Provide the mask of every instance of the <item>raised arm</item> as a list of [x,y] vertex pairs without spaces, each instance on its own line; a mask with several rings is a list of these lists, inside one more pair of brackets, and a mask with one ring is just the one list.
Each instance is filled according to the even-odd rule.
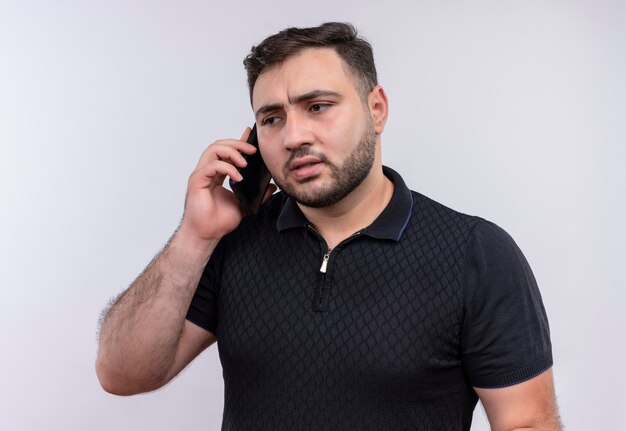
[[106,391],[121,395],[127,395],[154,390],[166,384],[203,350],[215,341],[216,336],[184,319],[203,270],[220,239],[235,228],[241,221],[242,213],[234,194],[222,186],[227,175],[237,181],[242,178],[236,168],[246,164],[241,152],[251,154],[256,149],[245,141],[250,129],[246,129],[241,141],[235,140],[217,141],[205,150],[189,179],[183,219],[180,226],[164,248],[123,294],[119,296],[103,314],[100,331],[96,371],[101,384]]

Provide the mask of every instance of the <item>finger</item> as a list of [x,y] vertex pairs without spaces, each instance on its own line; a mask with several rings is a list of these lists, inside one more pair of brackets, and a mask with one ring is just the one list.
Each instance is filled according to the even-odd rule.
[[224,145],[232,147],[237,149],[238,151],[250,154],[254,153],[256,150],[255,146],[245,141],[232,139],[225,139],[223,140],[218,140],[212,145]]
[[214,150],[212,153],[214,157],[213,159],[216,160],[228,161],[234,164],[239,167],[243,167],[247,165],[247,161],[241,152],[232,147],[224,145],[217,145],[212,149]]
[[235,166],[225,161],[217,160],[213,160],[213,161],[202,166],[195,170],[191,175],[189,179],[189,187],[198,188],[206,188],[206,187],[222,185],[227,175],[235,181],[241,181],[243,178]]
[[250,127],[246,127],[243,134],[242,135],[240,140],[246,142],[247,142],[248,139],[252,130]]
[[254,146],[241,141],[231,140],[220,140],[222,141],[217,141],[206,148],[201,155],[196,166],[198,167],[207,163],[213,160],[230,160],[239,166],[243,167],[246,163],[241,153],[252,154],[257,150]]

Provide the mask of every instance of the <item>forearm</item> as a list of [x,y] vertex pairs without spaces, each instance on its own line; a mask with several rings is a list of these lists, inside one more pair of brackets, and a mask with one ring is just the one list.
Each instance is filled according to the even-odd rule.
[[[224,188],[223,184],[227,176],[239,181],[243,178],[237,169],[245,166],[247,162],[242,154],[253,154],[257,149],[245,141],[251,130],[247,128],[240,140],[219,140],[208,146],[188,180],[183,219],[180,227],[165,248],[123,294],[118,298],[104,315],[101,327],[96,371],[104,390],[119,394],[129,394],[148,391],[162,386],[205,348],[216,340],[214,335],[192,323],[185,324],[185,317],[204,268],[219,240],[237,227],[243,216],[238,200],[232,192]],[[270,187],[266,199],[274,189]]]
[[121,394],[143,392],[155,389],[166,383],[169,370],[173,365],[186,313],[203,270],[216,243],[198,245],[177,232],[162,252],[158,254],[143,272],[113,304],[104,315],[100,333],[97,372],[104,389]]

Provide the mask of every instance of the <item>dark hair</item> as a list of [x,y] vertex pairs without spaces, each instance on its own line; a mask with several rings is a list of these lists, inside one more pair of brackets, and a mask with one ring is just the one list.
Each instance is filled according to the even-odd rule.
[[377,83],[377,75],[371,45],[362,38],[358,37],[356,28],[349,23],[329,22],[317,27],[305,28],[288,28],[268,37],[257,46],[253,46],[250,52],[243,61],[246,69],[251,102],[254,86],[260,74],[267,69],[282,63],[290,57],[299,53],[306,48],[313,48],[326,47],[333,48],[348,67],[349,70],[355,78],[359,92],[364,99]]

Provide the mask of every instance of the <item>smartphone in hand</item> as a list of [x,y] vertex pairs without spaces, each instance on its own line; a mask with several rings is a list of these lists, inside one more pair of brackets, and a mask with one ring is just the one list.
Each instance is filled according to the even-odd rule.
[[243,154],[247,162],[246,166],[238,169],[243,178],[240,182],[236,182],[229,178],[229,183],[232,190],[238,199],[245,215],[253,215],[257,213],[268,186],[271,179],[271,175],[262,158],[259,148],[255,124],[247,140],[247,142],[255,146],[257,150],[253,155]]

